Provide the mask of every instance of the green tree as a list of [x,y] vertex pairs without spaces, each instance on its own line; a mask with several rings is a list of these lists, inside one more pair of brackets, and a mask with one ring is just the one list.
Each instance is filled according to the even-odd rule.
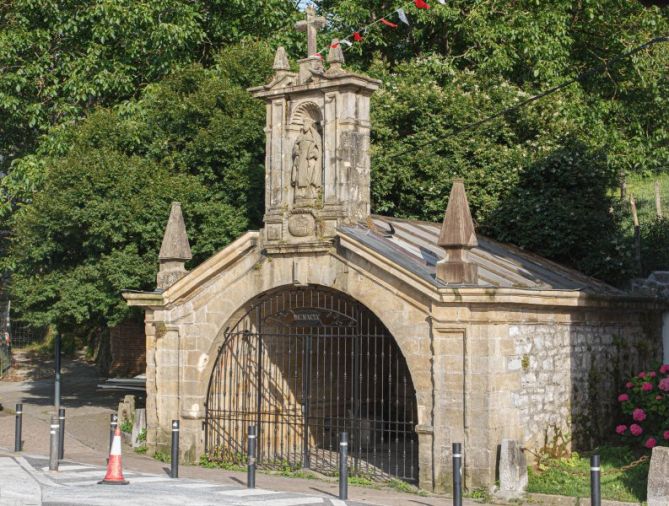
[[124,288],[154,289],[157,266],[157,255],[172,199],[182,201],[196,265],[249,228],[260,224],[264,152],[264,107],[244,90],[271,71],[271,52],[265,43],[229,47],[219,53],[211,69],[196,64],[175,72],[158,84],[148,85],[139,98],[110,109],[99,108],[78,124],[61,130],[41,147],[40,156],[45,168],[42,184],[29,203],[22,205],[13,215],[9,251],[2,263],[13,271],[11,290],[17,309],[24,320],[36,325],[55,324],[61,331],[102,326],[120,321],[129,312],[119,293]]
[[1,188],[0,215],[8,213],[17,203],[29,198],[32,191],[39,187],[43,173],[39,158],[29,157],[38,147],[45,135],[50,135],[53,129],[77,121],[99,106],[109,107],[138,95],[146,85],[157,81],[174,69],[196,62],[209,66],[221,46],[257,37],[267,37],[276,31],[275,39],[290,46],[295,39],[290,31],[279,30],[298,15],[295,3],[289,0],[217,0],[193,2],[181,0],[42,0],[10,0],[0,4],[0,173],[9,173]]

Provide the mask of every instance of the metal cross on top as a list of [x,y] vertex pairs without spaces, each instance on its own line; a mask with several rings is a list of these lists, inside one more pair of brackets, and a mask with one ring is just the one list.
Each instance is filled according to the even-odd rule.
[[309,5],[306,9],[307,17],[306,21],[300,21],[296,23],[295,27],[298,31],[307,33],[308,53],[308,57],[315,55],[318,51],[317,44],[317,34],[319,29],[325,27],[326,21],[324,17],[316,16],[316,12],[313,6]]

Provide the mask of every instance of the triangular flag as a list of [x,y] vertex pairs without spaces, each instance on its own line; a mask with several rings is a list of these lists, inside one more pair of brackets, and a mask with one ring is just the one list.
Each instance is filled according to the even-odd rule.
[[323,59],[322,54],[319,52],[318,52],[313,55],[319,58],[319,59]]
[[343,40],[340,40],[340,43],[347,45],[349,47],[353,46],[352,45],[352,44],[349,40],[345,39],[341,39]]
[[428,4],[423,0],[414,0],[415,6],[420,9],[429,9],[432,7]]
[[332,43],[330,47],[334,49],[336,49],[339,45],[339,43]]
[[354,41],[359,42],[363,40],[363,38],[360,34],[360,33],[356,31],[353,34]]
[[440,4],[444,5],[446,4],[445,0],[437,0]]
[[396,12],[397,12],[399,20],[407,25],[410,25],[409,21],[403,8],[398,8]]
[[389,21],[384,18],[381,18],[380,20],[383,24],[392,28],[397,28],[398,26],[398,25]]

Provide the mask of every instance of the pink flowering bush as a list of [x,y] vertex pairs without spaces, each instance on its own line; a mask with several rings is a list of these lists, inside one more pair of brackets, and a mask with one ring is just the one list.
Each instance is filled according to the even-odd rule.
[[617,396],[618,401],[625,419],[619,421],[615,428],[615,433],[628,443],[634,443],[649,450],[658,445],[669,446],[669,364],[664,364],[656,370],[640,372],[629,380],[625,385],[626,391]]

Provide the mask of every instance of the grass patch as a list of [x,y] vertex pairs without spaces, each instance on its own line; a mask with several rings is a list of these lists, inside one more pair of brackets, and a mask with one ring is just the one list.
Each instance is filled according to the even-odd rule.
[[171,456],[168,454],[164,452],[160,451],[156,451],[153,456],[154,459],[164,463],[169,463],[171,460]]
[[207,455],[203,455],[200,457],[199,464],[200,466],[211,469],[221,469],[231,471],[245,472],[248,468],[246,466],[225,461],[221,460],[212,459]]
[[465,492],[464,497],[478,501],[484,502],[486,503],[491,501],[491,496],[488,490],[482,488],[478,488]]
[[[641,502],[646,500],[646,493],[649,464],[648,460],[628,469],[622,469],[638,459],[639,455],[629,448],[625,447],[601,447],[600,451],[602,474],[602,499],[632,502]],[[544,462],[541,470],[529,468],[529,477],[528,492],[561,495],[577,497],[588,497],[590,493],[590,466],[589,462],[590,454],[581,456],[574,452],[570,458],[556,459],[549,459]]]
[[147,447],[145,446],[142,446],[134,448],[135,453],[141,454],[145,454],[147,451]]

